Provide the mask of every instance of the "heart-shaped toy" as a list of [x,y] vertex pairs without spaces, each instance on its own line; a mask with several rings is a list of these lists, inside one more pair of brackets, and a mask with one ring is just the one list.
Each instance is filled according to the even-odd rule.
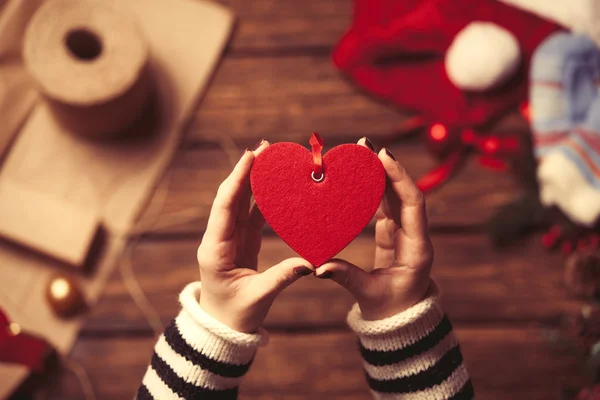
[[377,155],[367,148],[356,144],[344,144],[331,149],[322,158],[322,176],[314,174],[316,165],[311,152],[299,144],[287,142],[271,144],[254,161],[251,173],[251,187],[258,207],[273,230],[298,254],[315,266],[320,266],[344,249],[367,225],[377,210],[384,193],[386,181],[384,168]]

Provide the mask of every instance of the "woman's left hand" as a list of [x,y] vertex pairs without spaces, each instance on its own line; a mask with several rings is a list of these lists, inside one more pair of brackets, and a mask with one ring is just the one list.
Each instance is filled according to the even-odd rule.
[[[408,174],[404,167],[397,162],[390,151],[383,148],[378,154],[387,175],[387,186],[385,196],[376,214],[375,235],[375,257],[373,266],[368,273],[360,268],[343,260],[334,259],[320,266],[316,273],[318,278],[330,278],[344,287],[352,293],[358,302],[363,318],[370,320],[378,320],[390,317],[411,307],[422,300],[427,294],[430,283],[430,275],[434,254],[428,228],[425,200],[423,195]],[[357,143],[373,150],[372,145],[364,138]]]

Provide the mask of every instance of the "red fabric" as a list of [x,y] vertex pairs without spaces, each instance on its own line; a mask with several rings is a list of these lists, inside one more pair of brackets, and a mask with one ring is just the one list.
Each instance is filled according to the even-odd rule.
[[0,308],[0,363],[18,364],[26,366],[32,370],[38,372],[42,370],[45,357],[51,349],[47,342],[23,332],[14,335],[9,328],[10,322],[6,314]]
[[332,149],[323,156],[323,166],[324,178],[322,182],[315,182],[311,177],[314,167],[312,153],[299,144],[285,142],[271,145],[255,159],[251,173],[251,184],[256,203],[272,229],[296,252],[315,266],[319,266],[333,257],[349,244],[364,228],[375,214],[383,196],[386,181],[384,168],[381,162],[373,152],[365,147],[354,144],[343,144]]
[[[382,97],[401,107],[421,112],[431,123],[438,122],[457,128],[471,128],[485,124],[500,113],[521,103],[527,97],[527,77],[531,55],[540,42],[551,33],[561,28],[557,25],[515,8],[493,0],[355,0],[355,12],[352,26],[334,50],[333,59],[335,64],[358,84],[374,94]],[[482,93],[469,93],[461,91],[450,82],[445,71],[444,55],[457,33],[473,21],[491,22],[510,30],[519,40],[524,61],[516,75],[510,82],[500,88]]]
[[594,387],[590,388],[585,388],[580,391],[574,400],[600,400],[600,385],[595,385]]

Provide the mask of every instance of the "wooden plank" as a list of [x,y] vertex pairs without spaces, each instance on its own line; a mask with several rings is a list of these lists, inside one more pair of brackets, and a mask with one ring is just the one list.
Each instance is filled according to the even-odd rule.
[[[250,145],[262,137],[275,141],[285,140],[306,143],[311,132],[316,131],[321,133],[327,142],[332,143],[336,137],[351,141],[367,135],[375,142],[381,139],[396,135],[406,118],[407,113],[374,99],[344,78],[334,67],[328,55],[291,55],[286,57],[241,58],[229,57],[223,60],[190,128],[186,143],[204,141],[217,141],[222,137],[229,137],[235,140],[248,140]],[[527,130],[526,123],[516,114],[511,114],[498,123],[497,130]]]
[[[212,146],[201,146],[182,150],[176,156],[170,172],[165,178],[154,196],[138,226],[140,230],[158,231],[163,234],[198,234],[204,229],[217,188],[226,177],[241,153],[234,149],[226,151]],[[455,178],[439,190],[427,195],[429,220],[432,225],[453,225],[460,226],[480,224],[486,221],[496,212],[498,208],[519,194],[520,189],[514,177],[509,174],[482,168],[474,157]],[[436,162],[419,141],[408,141],[391,147],[392,151],[415,179],[426,173],[435,166]],[[227,155],[231,152],[231,160]]]
[[[540,244],[533,242],[521,248],[514,248],[499,252],[492,249],[483,235],[433,235],[436,257],[433,275],[444,290],[444,308],[454,322],[466,321],[493,322],[501,321],[555,323],[563,313],[577,311],[581,305],[579,301],[568,296],[563,283],[563,260],[561,256],[546,253]],[[141,286],[165,324],[180,310],[177,299],[179,291],[188,283],[199,278],[195,259],[197,240],[170,242],[146,242],[137,247],[134,258],[134,268]],[[333,282],[308,276],[291,286],[278,297],[266,321],[268,328],[314,329],[321,327],[344,326],[346,314],[354,300],[347,292]],[[132,301],[117,272],[107,284],[104,297],[92,311],[84,327],[85,331],[115,332],[148,330],[148,324]],[[267,237],[264,241],[261,253],[259,271],[264,269],[294,254],[278,237]],[[363,267],[371,262],[374,252],[371,235],[361,235],[340,256]]]
[[321,47],[328,49],[339,40],[350,24],[353,9],[352,0],[336,0],[325,2],[311,0],[299,2],[292,1],[261,0],[250,2],[239,0],[222,0],[218,2],[232,7],[238,18],[238,27],[230,48],[235,52],[278,52],[296,48]]
[[191,130],[189,139],[208,140],[225,134],[235,139],[248,138],[257,139],[264,137],[274,140],[284,138],[288,140],[305,142],[312,131],[319,131],[326,138],[338,135],[357,139],[365,135],[380,136],[393,134],[405,117],[390,107],[383,106],[356,90],[333,66],[329,58],[325,56],[292,56],[288,57],[240,58],[224,58],[209,90],[203,101]]
[[[270,345],[260,350],[250,371],[242,382],[240,399],[304,399],[309,398],[326,399],[371,399],[364,378],[361,360],[356,347],[356,337],[350,332],[345,332],[293,335],[271,334]],[[457,332],[466,362],[475,386],[477,397],[484,399],[559,399],[564,385],[577,385],[583,382],[583,363],[573,355],[553,349],[544,337],[544,332],[536,329],[488,328],[457,327]],[[98,398],[129,399],[136,391],[151,355],[154,338],[113,338],[107,339],[82,337],[71,355],[82,364],[89,373]],[[83,398],[77,383],[72,376],[66,376],[59,384],[61,398],[78,399]]]

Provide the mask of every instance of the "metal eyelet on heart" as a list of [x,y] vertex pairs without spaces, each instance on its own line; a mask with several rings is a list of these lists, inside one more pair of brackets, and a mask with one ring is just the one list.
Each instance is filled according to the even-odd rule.
[[319,178],[315,178],[314,172],[315,171],[311,172],[311,176],[314,181],[318,183],[323,181],[324,179],[324,173],[321,173],[320,177]]

